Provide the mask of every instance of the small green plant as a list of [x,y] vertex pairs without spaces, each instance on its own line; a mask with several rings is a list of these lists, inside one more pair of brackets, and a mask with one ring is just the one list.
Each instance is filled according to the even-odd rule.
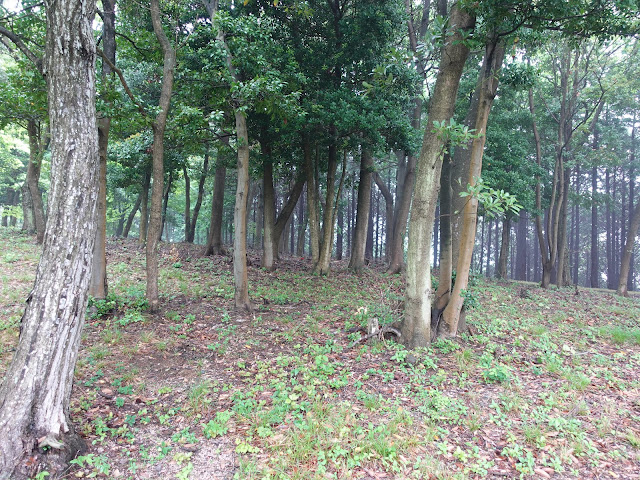
[[233,411],[222,411],[216,412],[216,418],[209,421],[203,428],[203,432],[206,438],[210,439],[219,436],[226,434],[228,430],[228,426],[227,424],[233,415]]
[[81,468],[91,468],[92,472],[88,476],[88,478],[95,478],[100,474],[108,476],[110,472],[110,468],[106,456],[102,455],[98,456],[94,454],[88,454],[76,458],[68,463],[76,465]]

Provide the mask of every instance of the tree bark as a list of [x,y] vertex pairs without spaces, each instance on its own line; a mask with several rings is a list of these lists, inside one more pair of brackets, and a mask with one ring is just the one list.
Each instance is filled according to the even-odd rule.
[[363,144],[361,154],[360,175],[358,191],[356,222],[349,265],[348,268],[358,274],[362,272],[365,264],[365,246],[368,231],[371,206],[371,182],[373,170],[373,156]]
[[[108,290],[106,252],[107,208],[107,175],[108,143],[111,118],[102,114],[98,121],[98,141],[100,161],[99,176],[99,184],[97,208],[97,225],[96,238],[94,247],[92,275],[89,291],[89,295],[97,299],[102,299],[106,298]],[[104,54],[113,65],[116,61],[115,0],[102,0],[103,6],[102,20],[103,24],[102,41]],[[111,67],[107,62],[103,62],[102,69],[103,83],[112,73]]]
[[157,311],[159,306],[158,283],[158,245],[160,236],[162,232],[162,209],[164,189],[164,136],[173,87],[174,71],[176,64],[176,53],[163,30],[161,19],[161,13],[158,0],[151,0],[151,16],[154,32],[161,46],[163,54],[163,77],[159,103],[159,112],[152,125],[153,133],[152,160],[153,166],[152,170],[153,182],[151,198],[151,211],[147,235],[146,252],[146,273],[147,279],[146,296],[149,303],[149,307],[152,312]]
[[237,185],[234,212],[234,247],[233,258],[235,289],[235,309],[251,311],[252,307],[248,293],[248,279],[246,238],[247,234],[247,199],[249,191],[249,150],[246,120],[242,112],[236,110],[235,114],[237,142]]
[[385,204],[386,208],[385,213],[385,256],[387,261],[389,261],[391,257],[391,245],[390,230],[393,224],[394,210],[394,200],[389,188],[385,184],[379,174],[375,171],[373,178],[385,200]]
[[440,63],[440,67],[429,108],[428,119],[423,140],[423,144],[418,163],[409,231],[409,237],[405,315],[401,328],[402,339],[409,348],[425,346],[430,342],[431,301],[432,297],[430,271],[430,244],[443,155],[444,144],[432,127],[434,123],[448,121],[452,117],[461,75],[469,53],[469,48],[462,40],[462,31],[474,29],[475,17],[453,5],[449,23],[455,30],[452,35],[448,36],[444,46]]
[[0,389],[0,436],[2,443],[0,454],[0,480],[31,478],[40,467],[54,475],[60,474],[68,461],[81,449],[83,442],[74,432],[69,415],[69,400],[86,307],[96,226],[95,221],[99,166],[95,106],[95,45],[92,24],[96,3],[90,0],[72,0],[65,2],[46,0],[47,32],[45,63],[47,75],[50,123],[51,127],[51,188],[49,192],[49,219],[35,281],[22,319],[19,343]]
[[[503,45],[498,38],[492,38],[487,41],[481,74],[480,88],[477,115],[474,128],[479,137],[473,139],[471,150],[471,155],[468,176],[468,184],[473,186],[481,174],[483,154],[486,137],[486,128],[491,107],[498,89],[498,72],[502,65],[505,50]],[[465,204],[462,214],[462,226],[458,259],[456,266],[456,281],[448,304],[443,313],[443,320],[440,324],[439,330],[449,337],[457,334],[464,301],[463,292],[467,290],[476,231],[478,199],[472,195]]]
[[440,244],[439,267],[439,276],[438,287],[435,294],[435,301],[432,308],[431,319],[431,323],[434,327],[431,333],[431,338],[433,341],[436,326],[444,309],[449,301],[452,289],[452,279],[453,267],[452,256],[451,199],[452,192],[451,185],[451,158],[447,153],[443,160],[440,182],[440,220],[439,224]]
[[221,255],[225,253],[222,245],[222,227],[224,200],[224,191],[226,172],[226,167],[220,164],[216,167],[214,179],[214,186],[209,233],[205,250],[205,255]]

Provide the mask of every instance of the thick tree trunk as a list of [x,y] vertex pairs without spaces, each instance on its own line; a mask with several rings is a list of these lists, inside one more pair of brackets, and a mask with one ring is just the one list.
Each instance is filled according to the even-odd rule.
[[401,329],[402,339],[410,348],[425,346],[430,342],[431,301],[430,244],[444,148],[443,142],[432,128],[435,122],[447,122],[452,117],[460,79],[470,49],[462,40],[462,31],[474,29],[475,21],[474,17],[454,6],[451,13],[449,24],[455,28],[453,34],[447,37],[440,63],[440,67],[429,108],[428,119],[417,169],[409,233],[405,314]]
[[361,273],[365,264],[365,246],[369,225],[371,205],[371,183],[373,168],[373,157],[366,147],[362,146],[360,169],[360,176],[358,188],[358,193],[356,223],[352,245],[352,249],[350,257],[349,268],[356,273]]
[[0,388],[0,480],[31,478],[38,471],[47,470],[53,475],[59,475],[68,461],[76,455],[83,442],[74,432],[69,415],[69,401],[86,307],[95,232],[95,218],[99,166],[95,106],[95,46],[92,25],[96,2],[84,0],[62,2],[46,0],[47,30],[45,62],[47,74],[51,135],[51,187],[49,193],[49,219],[35,281],[22,319],[20,339],[13,359]]
[[236,110],[235,114],[237,142],[237,185],[234,212],[234,247],[233,258],[235,289],[235,309],[251,311],[252,305],[249,298],[248,291],[247,250],[246,244],[247,236],[247,208],[250,178],[249,173],[249,147],[246,120],[242,112]]
[[218,165],[215,170],[214,183],[214,189],[212,203],[209,233],[205,250],[205,255],[220,255],[225,253],[222,245],[222,229],[224,198],[224,192],[226,172],[226,167],[222,165]]
[[[480,136],[472,141],[471,154],[467,183],[473,187],[481,174],[483,154],[486,137],[486,128],[491,107],[498,88],[498,72],[501,67],[504,56],[504,45],[496,38],[488,41],[485,48],[485,56],[481,73],[480,89],[475,130]],[[462,226],[458,258],[456,266],[456,281],[448,304],[444,311],[439,330],[448,336],[456,335],[458,331],[464,300],[463,294],[468,286],[469,277],[476,231],[478,199],[471,195],[462,212]]]
[[147,235],[146,252],[146,271],[147,281],[146,296],[149,303],[149,307],[152,312],[157,311],[159,305],[158,284],[158,245],[160,236],[162,232],[162,208],[164,189],[164,135],[173,87],[174,71],[176,64],[176,53],[165,34],[162,26],[159,0],[151,0],[151,16],[154,32],[162,48],[163,54],[163,77],[159,105],[159,112],[153,124],[152,169],[153,182],[151,200],[151,211]]

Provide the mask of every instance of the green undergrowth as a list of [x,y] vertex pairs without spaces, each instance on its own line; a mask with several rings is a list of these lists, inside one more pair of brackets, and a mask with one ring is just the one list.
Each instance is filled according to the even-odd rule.
[[[545,291],[531,284],[476,279],[471,295],[478,304],[466,315],[472,331],[454,339],[440,339],[427,348],[409,352],[392,340],[359,342],[362,328],[373,318],[386,325],[401,320],[403,293],[402,278],[383,275],[371,270],[354,277],[339,263],[328,278],[312,276],[305,263],[283,261],[276,273],[250,267],[250,294],[256,306],[252,313],[234,312],[231,266],[225,257],[201,258],[197,247],[163,245],[160,270],[161,312],[149,313],[144,296],[144,260],[134,242],[110,243],[110,293],[106,300],[91,300],[72,394],[71,417],[90,447],[88,452],[74,462],[72,475],[82,478],[157,478],[200,479],[215,471],[223,478],[257,479],[393,478],[410,479],[554,478],[629,477],[639,470],[640,446],[640,302],[637,296],[622,300],[610,292],[552,288]],[[0,261],[0,273],[6,277],[0,300],[1,369],[5,369],[17,337],[19,315],[35,271],[37,248],[30,239],[0,228],[0,239],[21,254]]]

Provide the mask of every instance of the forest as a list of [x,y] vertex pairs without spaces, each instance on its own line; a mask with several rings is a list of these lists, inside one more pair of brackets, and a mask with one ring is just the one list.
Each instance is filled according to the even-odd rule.
[[63,478],[393,478],[597,478],[636,478],[640,469],[637,380],[640,369],[640,268],[638,162],[640,4],[627,0],[453,1],[439,0],[152,0],[132,3],[113,0],[4,0],[0,5],[0,306],[0,479]]

